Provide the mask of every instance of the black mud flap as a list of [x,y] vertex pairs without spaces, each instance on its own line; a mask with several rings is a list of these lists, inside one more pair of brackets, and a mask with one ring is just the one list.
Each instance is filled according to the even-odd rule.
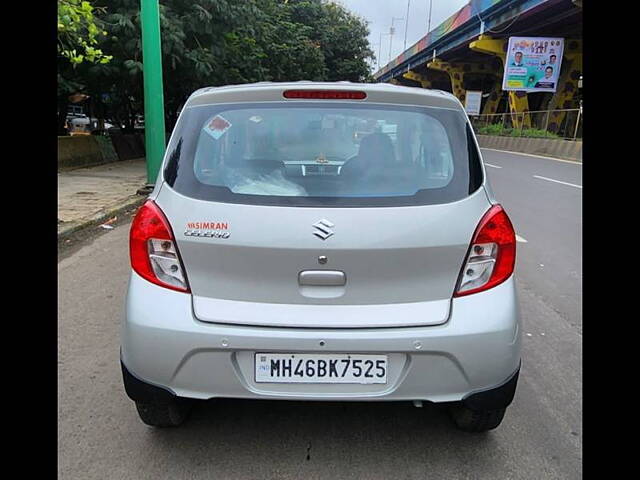
[[176,398],[176,395],[168,389],[147,383],[141,380],[132,374],[121,361],[121,365],[125,390],[129,398],[137,402],[152,403],[165,402]]
[[479,411],[494,410],[508,407],[512,401],[514,397],[520,369],[520,364],[517,370],[503,383],[497,387],[491,389],[473,393],[461,401],[467,408]]

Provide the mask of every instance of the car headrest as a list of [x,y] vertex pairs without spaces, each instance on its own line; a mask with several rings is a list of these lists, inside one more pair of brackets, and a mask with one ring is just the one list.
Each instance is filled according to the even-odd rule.
[[359,150],[358,157],[368,165],[389,165],[395,163],[395,154],[392,142],[388,135],[376,132],[368,135],[361,139]]

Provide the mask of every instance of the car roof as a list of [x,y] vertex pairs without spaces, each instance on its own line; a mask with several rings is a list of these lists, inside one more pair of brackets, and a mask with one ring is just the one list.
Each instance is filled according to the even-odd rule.
[[300,81],[296,82],[261,82],[255,83],[202,88],[191,94],[184,107],[225,103],[268,102],[291,102],[310,101],[306,99],[285,99],[282,93],[286,90],[355,90],[367,92],[366,100],[313,100],[321,102],[385,103],[403,105],[431,106],[464,110],[459,100],[451,93],[440,90],[403,86],[385,83],[324,82]]

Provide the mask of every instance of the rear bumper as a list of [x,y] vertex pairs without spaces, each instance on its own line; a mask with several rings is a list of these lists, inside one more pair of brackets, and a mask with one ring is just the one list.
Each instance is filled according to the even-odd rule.
[[[520,368],[518,366],[518,370],[513,374],[501,385],[485,390],[471,394],[461,400],[467,407],[477,410],[490,410],[502,408],[506,408],[511,402],[515,394]],[[174,393],[165,388],[147,383],[134,376],[121,361],[121,366],[125,390],[130,399],[135,401],[151,403],[166,401],[176,397]]]
[[[485,393],[505,384],[514,391],[520,362],[520,343],[519,314],[513,278],[489,291],[452,300],[450,320],[438,326],[367,329],[305,329],[227,325],[201,322],[194,317],[190,296],[158,287],[132,273],[127,297],[125,318],[122,327],[122,361],[128,394],[136,396],[133,379],[182,397],[205,399],[216,397],[235,398],[274,398],[305,400],[406,400],[487,402],[492,405],[511,401],[513,391],[496,395]],[[253,360],[255,352],[382,353],[389,355],[388,383],[384,385],[259,384],[254,381]],[[260,315],[260,304],[256,302],[255,315]]]

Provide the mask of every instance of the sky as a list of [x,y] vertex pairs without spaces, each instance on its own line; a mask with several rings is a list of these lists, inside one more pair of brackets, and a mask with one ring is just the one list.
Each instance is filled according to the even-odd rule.
[[[387,64],[389,59],[389,49],[391,40],[391,58],[394,58],[404,51],[405,28],[407,15],[407,7],[409,2],[409,10],[406,40],[406,48],[410,47],[427,33],[429,6],[432,2],[431,21],[431,30],[468,3],[469,0],[336,0],[341,4],[368,22],[370,31],[369,40],[372,49],[377,57],[379,56],[379,69]],[[395,33],[392,38],[388,35],[393,17],[397,18],[394,22]],[[380,33],[386,33],[382,37],[382,44],[380,48]],[[374,64],[371,71],[377,71],[378,67]]]

